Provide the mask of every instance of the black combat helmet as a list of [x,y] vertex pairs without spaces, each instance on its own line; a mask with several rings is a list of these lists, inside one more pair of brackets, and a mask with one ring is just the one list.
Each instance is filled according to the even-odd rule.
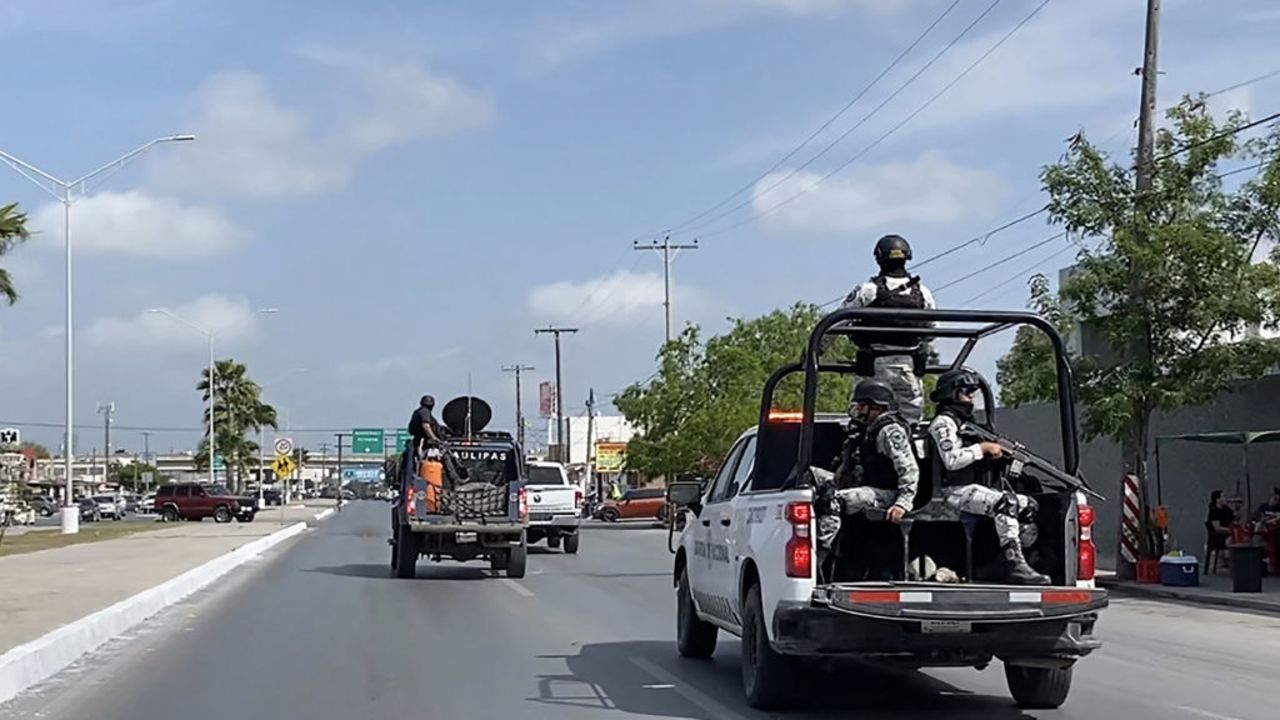
[[937,384],[930,397],[935,402],[945,402],[960,403],[959,394],[962,390],[972,394],[981,388],[983,384],[977,373],[963,368],[959,368],[946,371],[940,375]]
[[889,410],[897,410],[897,401],[895,393],[885,382],[871,377],[858,382],[854,389],[852,396],[853,403],[865,403],[880,406]]
[[431,395],[423,395],[420,400],[420,405],[428,409],[433,409],[435,405],[435,398]]
[[906,239],[899,235],[889,234],[879,239],[874,250],[874,257],[878,265],[883,268],[887,266],[900,268],[904,266],[906,262],[912,260],[912,250]]

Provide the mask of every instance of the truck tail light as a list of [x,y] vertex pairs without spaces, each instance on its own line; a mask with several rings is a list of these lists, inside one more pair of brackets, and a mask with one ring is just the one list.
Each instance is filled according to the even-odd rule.
[[793,502],[786,505],[785,515],[792,528],[792,536],[787,542],[785,548],[785,569],[787,577],[802,578],[811,578],[813,569],[813,549],[810,528],[812,517],[812,505],[808,502]]
[[1096,572],[1096,548],[1092,539],[1092,529],[1095,518],[1094,508],[1086,504],[1079,504],[1078,509],[1078,524],[1079,528],[1078,545],[1078,580],[1093,580]]
[[584,495],[583,491],[580,489],[575,489],[575,509],[581,509],[582,505],[583,505]]
[[404,510],[406,517],[412,517],[415,513],[415,508],[416,492],[414,488],[410,487],[406,489],[404,499]]
[[518,515],[520,520],[523,521],[527,520],[528,514],[528,505],[527,490],[524,488],[520,488],[518,492]]

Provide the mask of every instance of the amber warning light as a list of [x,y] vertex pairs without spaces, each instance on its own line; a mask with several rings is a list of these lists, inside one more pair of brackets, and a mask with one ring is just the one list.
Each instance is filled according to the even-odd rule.
[[800,411],[793,411],[771,410],[767,416],[768,422],[789,423],[796,423],[801,422],[804,414]]

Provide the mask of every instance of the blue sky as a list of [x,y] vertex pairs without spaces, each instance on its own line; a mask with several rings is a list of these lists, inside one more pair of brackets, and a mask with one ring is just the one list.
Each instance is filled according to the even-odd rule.
[[[535,365],[526,385],[525,412],[536,413],[536,383],[553,373],[552,342],[532,329],[553,322],[582,328],[564,341],[567,408],[580,409],[590,386],[604,396],[650,374],[662,330],[660,261],[630,246],[680,224],[753,180],[842,106],[945,9],[952,0],[552,0],[537,2],[322,1],[174,0],[10,0],[0,21],[13,109],[0,122],[0,148],[61,177],[76,176],[155,136],[192,131],[196,143],[163,146],[109,179],[74,207],[78,423],[97,426],[96,403],[112,400],[120,427],[187,428],[198,422],[201,401],[192,386],[205,359],[204,338],[144,309],[161,305],[218,331],[217,355],[245,361],[306,444],[330,440],[320,429],[402,424],[422,391],[445,399],[473,387],[508,425],[515,399],[504,364]],[[683,227],[672,238],[703,245],[675,261],[675,320],[719,330],[726,316],[752,316],[799,300],[828,301],[872,273],[870,246],[886,231],[904,234],[921,259],[1041,205],[1036,174],[1079,129],[1123,153],[1136,112],[1144,3],[1139,0],[1055,0],[936,103],[824,183],[813,181],[856,155],[933,95],[1039,4],[1039,0],[1003,0],[931,68],[829,152],[789,179],[768,176],[720,209],[743,207],[704,227]],[[0,176],[0,199],[20,201],[43,233],[4,261],[24,296],[17,306],[0,309],[0,420],[27,423],[25,435],[56,445],[62,416],[62,246],[58,211],[39,190],[8,170]],[[1280,12],[1268,0],[1168,0],[1162,38],[1162,105],[1186,91],[1217,89],[1280,68]],[[915,52],[779,172],[785,174],[865,116],[992,3],[962,0]],[[940,305],[958,305],[1000,283],[978,305],[1020,308],[1028,266],[1051,271],[1071,260],[1064,244],[1053,244],[937,293]],[[1055,233],[1038,222],[1025,223],[923,270],[934,288]],[[1214,106],[1265,115],[1280,107],[1280,77],[1219,95]],[[152,450],[188,446],[195,432],[156,432]],[[112,444],[136,450],[141,434],[121,428]],[[82,449],[101,444],[99,430],[78,430]],[[977,358],[988,372],[998,346]]]

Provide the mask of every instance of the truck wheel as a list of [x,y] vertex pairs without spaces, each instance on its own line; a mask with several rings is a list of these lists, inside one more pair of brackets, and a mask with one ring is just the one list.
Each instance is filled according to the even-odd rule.
[[1073,667],[1057,668],[1029,667],[1005,663],[1004,667],[1007,685],[1018,708],[1033,709],[1056,709],[1066,700],[1071,686]]
[[688,658],[705,659],[711,657],[716,647],[718,634],[718,627],[699,619],[693,602],[686,568],[682,569],[677,588],[677,648],[680,655]]
[[395,569],[397,578],[412,579],[416,576],[416,566],[419,554],[420,538],[416,533],[403,531],[398,532],[398,540],[395,552],[396,565]]
[[748,704],[754,708],[764,710],[784,710],[791,704],[793,689],[798,678],[794,660],[778,653],[771,647],[767,632],[759,585],[753,585],[748,591],[743,612],[743,631],[741,637],[741,665],[744,689]]
[[561,543],[561,538],[557,535],[552,535],[547,537],[547,546],[551,549],[555,549],[559,547]]
[[573,532],[575,533],[564,536],[563,541],[563,549],[566,554],[577,554],[579,548],[580,536],[579,532]]
[[175,507],[165,507],[162,514],[163,521],[168,522],[176,522],[180,520],[179,513]]
[[215,509],[214,516],[214,521],[217,523],[229,523],[232,519],[232,515],[230,509],[225,506],[220,506]]
[[508,565],[508,555],[509,551],[501,551],[490,556],[490,570],[495,574],[506,569]]
[[527,549],[524,545],[511,549],[507,562],[506,569],[506,577],[516,579],[523,578],[526,573]]

